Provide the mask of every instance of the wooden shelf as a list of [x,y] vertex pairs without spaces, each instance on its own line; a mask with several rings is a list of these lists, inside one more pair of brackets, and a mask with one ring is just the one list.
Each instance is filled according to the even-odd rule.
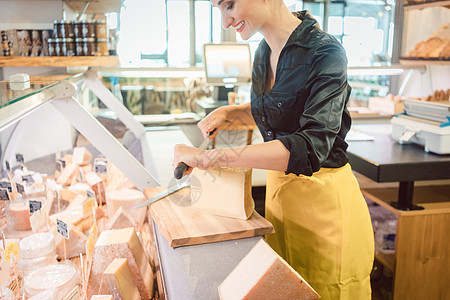
[[405,10],[416,9],[422,9],[430,7],[441,6],[450,6],[450,0],[440,0],[436,1],[425,1],[427,2],[421,1],[423,2],[415,1],[417,2],[411,1],[406,4],[404,4],[404,8]]
[[119,65],[119,60],[117,56],[88,56],[66,57],[51,56],[35,57],[27,57],[14,56],[10,57],[0,57],[0,67],[40,67],[44,66],[55,67],[83,66],[93,67],[102,66],[115,66]]
[[438,59],[423,59],[411,58],[411,59],[403,57],[399,60],[402,65],[411,66],[433,65],[450,65],[450,59],[446,60]]

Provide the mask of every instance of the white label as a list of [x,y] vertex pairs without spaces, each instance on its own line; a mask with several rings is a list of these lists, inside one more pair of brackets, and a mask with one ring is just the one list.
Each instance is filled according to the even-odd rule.
[[69,239],[69,237],[68,224],[58,219],[56,219],[57,223],[57,232],[64,237],[64,238]]
[[10,200],[8,189],[4,188],[0,188],[0,200],[3,201]]

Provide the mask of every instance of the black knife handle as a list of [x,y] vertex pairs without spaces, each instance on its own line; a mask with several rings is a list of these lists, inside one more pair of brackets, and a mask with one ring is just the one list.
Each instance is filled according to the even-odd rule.
[[177,166],[174,171],[174,177],[179,180],[180,179],[184,176],[187,171],[189,167],[188,165],[183,162],[180,162]]

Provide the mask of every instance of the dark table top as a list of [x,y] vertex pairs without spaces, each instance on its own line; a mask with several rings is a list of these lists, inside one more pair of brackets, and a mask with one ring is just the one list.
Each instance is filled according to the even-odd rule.
[[450,178],[450,155],[439,155],[425,152],[422,146],[413,144],[401,145],[390,137],[391,129],[391,124],[365,124],[361,125],[353,125],[352,129],[362,132],[375,138],[371,141],[347,141],[349,145],[347,152],[349,157],[349,161],[353,169],[375,181],[380,182],[391,182],[406,181],[427,180],[446,179]]

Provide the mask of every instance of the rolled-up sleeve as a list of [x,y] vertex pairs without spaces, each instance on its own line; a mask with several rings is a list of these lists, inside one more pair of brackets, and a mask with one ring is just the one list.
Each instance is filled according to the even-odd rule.
[[290,156],[286,173],[293,173],[297,175],[303,174],[309,176],[320,169],[332,151],[335,140],[341,128],[342,117],[350,91],[350,88],[347,81],[347,61],[345,52],[341,46],[330,42],[318,46],[313,56],[310,71],[307,82],[307,88],[308,94],[303,113],[300,118],[300,128],[295,133],[279,137],[278,138],[290,153]]

